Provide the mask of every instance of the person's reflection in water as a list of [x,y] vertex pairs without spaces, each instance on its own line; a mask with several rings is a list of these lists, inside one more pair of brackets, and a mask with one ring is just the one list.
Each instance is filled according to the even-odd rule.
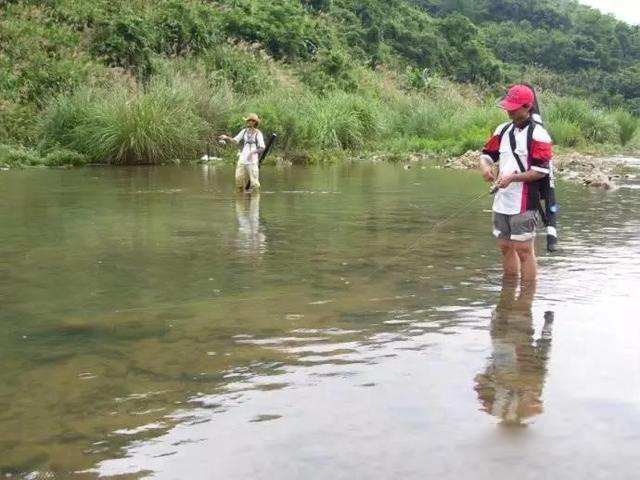
[[238,222],[238,230],[237,245],[239,253],[246,256],[258,258],[266,251],[266,236],[263,227],[260,222],[260,196],[257,192],[252,194],[239,196],[236,200],[236,214]]
[[535,330],[533,325],[532,304],[535,292],[535,286],[522,286],[518,295],[516,282],[504,281],[500,299],[493,316],[490,329],[493,351],[485,372],[475,377],[475,388],[484,411],[499,418],[502,425],[513,426],[524,426],[526,419],[543,412],[542,395],[551,343],[551,333],[554,316],[553,312],[544,312],[544,324],[539,338],[534,340]]

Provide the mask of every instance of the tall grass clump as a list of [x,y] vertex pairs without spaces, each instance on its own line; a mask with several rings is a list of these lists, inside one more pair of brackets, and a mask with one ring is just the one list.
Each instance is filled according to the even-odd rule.
[[286,152],[313,149],[314,145],[313,139],[309,138],[307,125],[310,106],[316,96],[308,91],[288,91],[277,89],[270,92],[255,96],[238,105],[228,124],[228,130],[233,133],[239,131],[243,126],[242,115],[250,111],[257,112],[262,120],[261,129],[266,135],[275,132],[279,135],[278,148]]
[[377,140],[376,136],[380,129],[379,106],[375,100],[361,97],[357,95],[338,91],[333,91],[321,97],[316,97],[308,106],[308,132],[310,138],[316,137],[318,148],[334,148],[340,150],[356,149],[373,145]]
[[[339,91],[333,91],[322,95],[304,90],[277,90],[251,99],[244,106],[245,111],[253,110],[259,113],[262,118],[265,133],[277,132],[281,139],[278,146],[285,151],[296,151],[305,150],[315,154],[321,150],[332,150],[337,151],[364,148],[374,144],[381,129],[381,107],[376,99]],[[239,111],[230,126],[230,131],[241,128]]]
[[117,87],[110,91],[84,92],[67,99],[61,98],[55,101],[46,113],[39,131],[45,145],[58,145],[85,155],[94,162],[103,162],[115,164],[146,164],[163,163],[174,159],[191,158],[199,152],[204,141],[204,124],[195,113],[190,97],[169,84],[155,83],[142,92],[132,92],[124,88]]
[[76,128],[91,122],[94,114],[95,106],[99,100],[96,91],[87,89],[70,96],[62,95],[55,98],[43,114],[39,123],[38,134],[40,141],[39,148],[44,151],[48,151],[59,145],[70,146],[74,144]]
[[580,126],[573,121],[561,118],[553,119],[546,123],[554,143],[561,146],[568,147],[576,147],[581,145],[585,142],[585,138],[582,133]]
[[628,112],[623,110],[614,111],[614,117],[619,127],[619,137],[621,145],[626,146],[634,137],[640,125],[639,119]]
[[607,144],[611,144],[618,143],[620,139],[619,127],[618,124],[613,116],[603,110],[598,109],[594,109],[589,116],[585,118],[581,129],[587,138],[596,143]]
[[389,110],[393,115],[390,126],[390,134],[432,138],[436,138],[440,136],[440,132],[444,131],[451,122],[453,111],[445,107],[442,102],[435,101],[425,96],[413,95],[397,99],[388,105]]
[[228,82],[208,77],[199,67],[195,67],[190,71],[177,71],[171,70],[158,81],[165,88],[180,92],[183,101],[203,123],[203,128],[207,129],[213,135],[223,133],[232,115],[239,106],[240,100],[237,96]]
[[392,137],[389,142],[396,150],[403,142],[398,138],[404,138],[407,150],[427,150],[435,153],[455,155],[463,153],[468,150],[481,148],[497,125],[508,120],[503,112],[492,103],[488,103],[480,98],[471,98],[462,90],[446,96],[437,91],[429,95],[409,94],[390,100],[386,110],[389,118],[387,137]]
[[555,97],[550,101],[546,112],[546,116],[548,120],[561,119],[571,122],[576,125],[580,125],[584,124],[586,119],[592,114],[593,108],[587,101],[581,99],[570,97]]
[[[556,142],[565,146],[576,146],[583,140],[604,144],[619,143],[619,126],[614,117],[603,110],[595,107],[585,100],[569,97],[556,97],[550,102],[550,106],[547,112],[547,116],[551,129],[556,131]],[[577,135],[576,128],[580,131],[582,139]]]

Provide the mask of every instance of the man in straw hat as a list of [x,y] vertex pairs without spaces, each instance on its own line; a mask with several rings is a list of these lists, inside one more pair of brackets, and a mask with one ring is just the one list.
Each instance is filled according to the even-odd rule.
[[262,132],[257,128],[260,122],[258,115],[254,113],[251,113],[244,118],[246,127],[234,137],[226,135],[220,135],[221,142],[230,141],[241,146],[241,148],[235,174],[236,189],[250,191],[260,187],[259,176],[259,160],[260,154],[265,150],[265,144]]

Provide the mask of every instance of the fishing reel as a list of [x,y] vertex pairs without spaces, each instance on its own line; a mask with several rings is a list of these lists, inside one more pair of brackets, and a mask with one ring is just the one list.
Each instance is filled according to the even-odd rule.
[[499,189],[499,185],[498,187],[497,183],[493,183],[490,188],[489,190],[489,194],[491,195],[495,195]]

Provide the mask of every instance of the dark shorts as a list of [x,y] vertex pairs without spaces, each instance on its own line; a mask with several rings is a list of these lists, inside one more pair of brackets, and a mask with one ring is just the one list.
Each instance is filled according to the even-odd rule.
[[493,212],[493,233],[496,238],[517,241],[526,242],[532,240],[535,236],[537,227],[540,219],[538,211],[530,210],[520,214],[509,215]]

